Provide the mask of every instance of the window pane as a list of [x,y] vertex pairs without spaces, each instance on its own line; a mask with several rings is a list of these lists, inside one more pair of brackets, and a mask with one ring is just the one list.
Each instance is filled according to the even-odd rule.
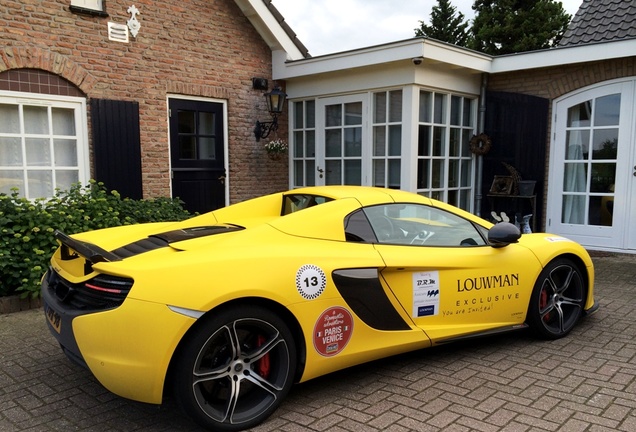
[[310,157],[311,158],[315,157],[315,131],[307,131],[305,137],[307,141],[306,150],[306,157]]
[[589,130],[584,130],[582,131],[567,131],[566,136],[566,141],[568,144],[566,147],[566,153],[565,160],[583,160],[587,159],[589,144],[589,140],[590,134]]
[[328,185],[340,185],[342,176],[342,168],[340,160],[327,160],[326,163],[326,173],[325,179],[326,177],[325,183]]
[[430,148],[431,132],[431,126],[419,126],[418,137],[418,156],[430,156],[431,154]]
[[27,173],[27,179],[29,191],[29,197],[35,198],[36,197],[49,197],[53,195],[52,176],[52,171],[44,171],[29,170]]
[[450,125],[459,126],[461,125],[461,104],[462,98],[457,96],[452,96],[451,99]]
[[419,122],[423,122],[430,123],[432,119],[432,93],[425,91],[420,91],[419,116]]
[[193,136],[179,136],[179,155],[180,159],[196,159],[196,138]]
[[178,117],[179,122],[178,127],[178,133],[183,134],[190,134],[195,132],[195,112],[191,111],[179,110]]
[[617,155],[618,135],[618,129],[598,129],[593,131],[593,146],[592,159],[616,159]]
[[459,160],[455,159],[451,159],[449,162],[449,170],[448,187],[455,188],[459,186]]
[[344,160],[345,168],[345,173],[344,184],[349,185],[362,185],[361,166],[361,160]]
[[461,152],[461,129],[455,128],[450,128],[450,142],[449,155],[452,157],[459,157]]
[[293,162],[294,170],[294,186],[303,186],[305,185],[303,180],[304,178],[304,161],[301,160],[297,160]]
[[209,138],[203,137],[199,137],[198,141],[199,143],[199,150],[198,159],[213,160],[216,158],[216,150],[215,145],[216,139],[211,137]]
[[431,161],[426,159],[418,159],[418,164],[417,185],[418,189],[422,189],[429,188],[429,168]]
[[315,184],[315,175],[316,169],[314,160],[307,160],[306,163],[306,186],[314,186]]
[[51,166],[51,152],[49,139],[25,138],[26,155],[27,165],[30,166]]
[[71,166],[75,167],[78,165],[77,154],[77,141],[74,139],[54,139],[54,162],[55,166]]
[[23,197],[25,192],[24,181],[23,176],[23,172],[21,171],[0,170],[0,193],[3,193],[9,195],[11,194],[11,188],[16,187],[18,188],[21,196]]
[[433,122],[439,124],[444,124],[446,117],[446,101],[447,95],[438,94],[436,93],[434,97],[434,115]]
[[78,170],[56,170],[56,187],[62,190],[69,190],[72,185],[79,182],[78,174]]
[[390,103],[389,108],[389,122],[402,122],[402,92],[403,91],[399,90],[389,92]]
[[591,166],[591,177],[590,192],[613,192],[615,183],[616,167],[616,163],[593,163]]
[[444,186],[444,160],[434,159],[436,160],[432,160],[432,188],[440,188]]
[[326,130],[326,157],[339,157],[342,155],[341,144],[341,137],[342,131],[339,129],[335,130]]
[[76,134],[75,129],[74,110],[71,109],[53,108],[52,111],[53,135],[66,135],[73,136]]
[[373,141],[373,156],[386,156],[386,126],[375,126],[373,129],[374,136]]
[[565,163],[563,191],[568,192],[586,192],[587,188],[587,163]]
[[587,101],[572,107],[568,109],[567,127],[586,127],[590,126],[591,112],[591,101]]
[[433,127],[434,134],[433,139],[433,156],[445,156],[445,136],[446,128],[442,127]]
[[48,114],[48,110],[46,107],[24,106],[23,108],[25,132],[28,134],[49,134]]
[[345,104],[345,125],[362,125],[362,102],[357,102],[355,103],[349,103]]
[[585,213],[586,197],[581,195],[567,195],[563,197],[562,216],[562,223],[573,224],[585,224]]
[[330,105],[325,107],[326,121],[326,126],[331,127],[342,126],[342,105]]
[[18,105],[0,104],[0,133],[20,133],[19,116],[19,109]]
[[292,157],[299,158],[303,157],[304,155],[304,142],[303,137],[304,135],[302,131],[297,131],[293,133],[294,138],[294,142],[293,151]]
[[373,160],[373,170],[374,186],[379,187],[385,187],[386,169],[386,164],[384,158],[380,160]]
[[374,93],[374,116],[373,123],[385,123],[387,118],[386,113],[386,95],[385,91],[380,93]]
[[[461,160],[461,187],[466,187],[471,186],[472,182],[472,176],[471,178],[472,168],[472,160]],[[468,207],[463,207],[461,208],[465,209]]]
[[361,128],[344,128],[345,138],[345,156],[354,157],[361,156],[361,149],[362,145],[361,138]]
[[201,135],[216,135],[215,126],[215,114],[206,112],[199,112],[199,118],[198,133]]
[[402,134],[401,136],[402,129],[401,125],[390,125],[389,128],[389,156],[400,156],[401,154]]
[[20,138],[16,137],[13,138],[9,137],[0,137],[0,166],[22,166],[22,149],[21,142]]
[[315,128],[315,102],[313,101],[307,101],[305,102],[306,110],[305,121],[307,129],[308,128]]
[[294,104],[293,102],[294,114],[294,121],[293,128],[298,129],[303,128],[304,120],[304,115],[303,117],[304,109],[303,111],[304,106],[303,102],[295,102]]
[[473,117],[472,112],[473,100],[468,99],[464,99],[463,110],[463,120],[462,122],[463,126],[467,126],[469,127],[473,125]]
[[621,94],[613,94],[596,99],[594,111],[594,126],[602,126],[619,125],[620,113],[620,108]]
[[388,161],[389,169],[388,185],[390,188],[399,189],[401,186],[401,161],[397,159],[392,159]]

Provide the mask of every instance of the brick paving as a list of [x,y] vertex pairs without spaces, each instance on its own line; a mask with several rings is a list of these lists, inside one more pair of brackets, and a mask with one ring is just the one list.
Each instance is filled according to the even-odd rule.
[[[549,342],[537,340],[525,333],[511,334],[424,350],[378,361],[329,375],[295,387],[280,409],[266,422],[252,431],[458,431],[509,431],[513,432],[536,431],[636,431],[636,256],[624,255],[594,256],[597,274],[596,297],[601,306],[597,313],[585,319],[567,338]],[[69,362],[49,334],[41,309],[0,315],[0,431],[201,431],[198,427],[180,412],[171,399],[159,407],[124,400],[103,389],[88,372]]]

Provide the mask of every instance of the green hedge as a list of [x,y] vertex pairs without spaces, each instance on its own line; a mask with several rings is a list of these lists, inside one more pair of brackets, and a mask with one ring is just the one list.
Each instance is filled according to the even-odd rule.
[[171,221],[182,220],[192,216],[182,207],[182,203],[179,199],[163,198],[140,200],[122,199],[116,191],[108,191],[102,183],[91,181],[87,186],[77,184],[67,191],[58,190],[53,198],[32,200],[21,198],[17,189],[12,189],[11,195],[0,194],[0,297],[20,293],[24,297],[38,297],[40,293],[40,279],[48,267],[50,258],[58,245],[52,234],[57,229],[70,234],[102,228],[148,222]]

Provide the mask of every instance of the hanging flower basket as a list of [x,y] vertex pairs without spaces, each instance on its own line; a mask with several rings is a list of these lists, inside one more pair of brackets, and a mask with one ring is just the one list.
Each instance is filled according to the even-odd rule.
[[277,139],[267,142],[264,146],[269,158],[273,160],[279,160],[283,158],[287,153],[288,149],[288,145],[285,140]]

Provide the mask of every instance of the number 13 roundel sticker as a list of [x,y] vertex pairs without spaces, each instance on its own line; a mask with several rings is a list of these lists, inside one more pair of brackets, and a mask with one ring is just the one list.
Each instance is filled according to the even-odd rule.
[[319,297],[326,287],[326,277],[322,269],[314,265],[308,264],[299,268],[296,275],[296,286],[298,291],[302,297],[308,300],[311,300]]

